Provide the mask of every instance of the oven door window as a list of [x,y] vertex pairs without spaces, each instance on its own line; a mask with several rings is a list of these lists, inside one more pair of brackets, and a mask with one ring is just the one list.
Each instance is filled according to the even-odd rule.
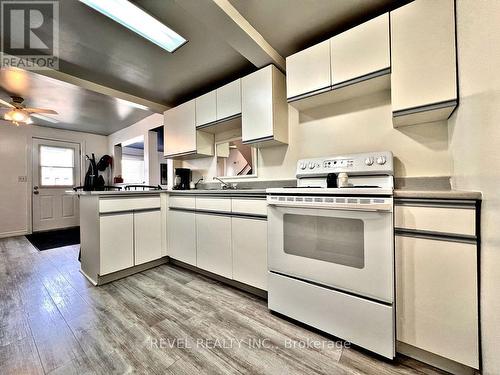
[[364,221],[359,219],[291,214],[285,214],[283,217],[284,253],[304,257],[361,269],[364,268]]

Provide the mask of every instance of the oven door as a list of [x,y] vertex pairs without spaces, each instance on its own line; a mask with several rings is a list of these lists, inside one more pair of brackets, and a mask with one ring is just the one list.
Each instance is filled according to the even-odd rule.
[[295,207],[291,206],[269,205],[268,214],[268,263],[269,271],[293,277],[357,295],[392,304],[394,291],[393,280],[394,258],[393,217],[392,210],[373,211]]

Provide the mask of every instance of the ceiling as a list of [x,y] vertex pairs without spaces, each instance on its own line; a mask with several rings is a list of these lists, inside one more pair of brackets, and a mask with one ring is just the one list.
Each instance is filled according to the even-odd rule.
[[104,135],[108,135],[130,125],[154,113],[132,103],[107,95],[88,90],[72,84],[27,71],[11,69],[0,69],[0,99],[10,102],[9,94],[14,94],[25,98],[24,105],[28,107],[46,108],[56,110],[59,115],[47,115],[47,117],[57,119],[58,123],[48,122],[32,116],[33,124]]
[[[172,54],[167,52],[85,5],[77,0],[60,0],[60,71],[70,76],[85,80],[156,103],[173,106],[259,68],[253,64],[239,52],[230,41],[230,37],[217,32],[217,22],[210,27],[199,15],[193,15],[185,4],[191,2],[191,10],[200,5],[212,4],[210,0],[131,0],[136,4],[187,39],[188,43]],[[405,1],[383,0],[228,0],[266,40],[270,45],[284,57],[387,10],[401,5]],[[76,87],[71,88],[64,82],[59,85],[46,77],[38,77],[33,73],[26,73],[26,80],[31,83],[22,92],[10,87],[6,88],[3,76],[0,80],[0,95],[4,100],[7,93],[25,96],[28,105],[61,108],[60,122],[56,127],[107,134],[125,127],[151,113],[136,108],[124,116],[117,108],[116,100],[105,95]]]
[[253,27],[257,29],[267,42],[269,42],[284,58],[307,47],[322,41],[349,28],[408,2],[401,0],[267,0],[228,0]]

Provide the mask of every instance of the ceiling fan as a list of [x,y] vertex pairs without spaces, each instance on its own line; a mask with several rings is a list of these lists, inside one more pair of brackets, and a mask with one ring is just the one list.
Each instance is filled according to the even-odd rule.
[[29,124],[33,123],[32,116],[47,121],[54,123],[59,122],[55,119],[44,115],[45,114],[57,114],[59,113],[51,109],[33,108],[28,108],[23,105],[24,98],[17,96],[11,96],[12,101],[10,103],[0,99],[0,113],[3,113],[3,119],[10,121],[14,124],[18,126],[21,124]]

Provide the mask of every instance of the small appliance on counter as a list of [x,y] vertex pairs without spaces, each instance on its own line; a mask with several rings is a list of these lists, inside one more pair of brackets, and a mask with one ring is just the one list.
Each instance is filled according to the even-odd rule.
[[172,188],[175,190],[189,190],[190,188],[191,176],[191,169],[185,168],[176,168],[175,171],[174,187]]

